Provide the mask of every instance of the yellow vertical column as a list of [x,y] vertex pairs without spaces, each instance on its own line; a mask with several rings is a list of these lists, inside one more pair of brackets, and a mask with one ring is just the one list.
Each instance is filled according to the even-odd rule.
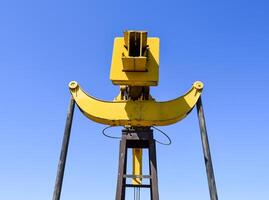
[[[133,175],[137,175],[141,176],[142,174],[142,151],[143,153],[142,149],[138,148],[134,148],[133,151]],[[142,184],[142,178],[133,178],[132,182],[134,185],[138,185]]]

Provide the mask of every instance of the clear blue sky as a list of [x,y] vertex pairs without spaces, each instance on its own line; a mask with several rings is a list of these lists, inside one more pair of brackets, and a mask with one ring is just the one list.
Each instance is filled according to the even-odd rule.
[[[4,0],[0,2],[0,77],[1,83],[0,114],[0,200],[51,200],[69,99],[68,82],[76,79],[88,93],[96,97],[108,100],[114,99],[118,92],[118,87],[112,85],[109,79],[109,72],[114,37],[122,35],[124,29],[138,29],[147,30],[150,36],[161,37],[161,47],[160,83],[158,87],[152,89],[152,95],[159,100],[168,100],[184,94],[195,80],[202,80],[205,85],[203,98],[219,196],[223,200],[264,200],[269,198],[269,111],[268,107],[269,55],[269,1],[255,0],[197,1],[193,0],[137,1],[114,1],[90,0],[64,1]],[[118,141],[106,139],[100,134],[104,126],[89,121],[76,109],[62,196],[62,200],[88,199],[103,200],[114,199],[118,161]],[[192,112],[188,117],[178,124],[161,128],[174,140],[171,147],[157,145],[158,155],[160,200],[186,199],[191,200],[208,200],[209,196],[196,112]],[[111,134],[118,134],[121,129],[111,130]]]

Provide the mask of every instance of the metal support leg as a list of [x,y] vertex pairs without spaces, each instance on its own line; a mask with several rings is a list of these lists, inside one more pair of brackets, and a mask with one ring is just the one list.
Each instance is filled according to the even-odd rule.
[[218,200],[217,190],[215,180],[213,167],[210,150],[207,132],[206,126],[204,113],[202,104],[202,100],[201,97],[200,97],[197,103],[197,110],[199,121],[201,136],[202,143],[206,169],[208,181],[209,188],[210,194],[210,199],[213,200]]
[[150,188],[151,200],[159,200],[158,183],[157,172],[157,168],[156,151],[156,143],[154,139],[152,137],[149,141],[149,161],[150,173],[151,177],[150,182],[151,187]]
[[125,200],[125,190],[126,178],[123,176],[126,174],[127,162],[127,152],[126,139],[126,135],[124,134],[122,134],[122,138],[120,142],[119,162],[118,177],[117,187],[116,196],[116,200]]
[[65,128],[63,141],[62,142],[62,147],[59,161],[58,166],[56,181],[54,189],[53,198],[51,199],[56,200],[60,200],[61,191],[62,187],[63,180],[65,167],[68,148],[69,143],[70,135],[72,124],[74,109],[75,103],[74,99],[71,97],[70,103],[67,115]]

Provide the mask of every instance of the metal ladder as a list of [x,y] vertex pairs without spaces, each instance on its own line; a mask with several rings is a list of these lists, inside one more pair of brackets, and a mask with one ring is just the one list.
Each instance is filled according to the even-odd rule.
[[[153,130],[148,127],[146,128],[136,129],[123,129],[120,144],[119,160],[118,177],[116,197],[116,200],[125,200],[125,192],[127,187],[150,188],[150,194],[151,200],[159,200],[158,185],[157,171],[156,148],[156,143],[153,137]],[[139,176],[135,175],[126,175],[127,161],[127,156],[128,148],[135,148],[148,149],[149,165],[149,175],[143,175]],[[149,179],[150,184],[126,184],[126,178],[143,178]]]

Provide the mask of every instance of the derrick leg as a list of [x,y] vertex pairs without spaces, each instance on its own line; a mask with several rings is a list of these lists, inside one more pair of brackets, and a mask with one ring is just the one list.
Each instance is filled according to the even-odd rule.
[[67,154],[68,150],[70,136],[72,124],[74,110],[75,102],[73,98],[71,97],[70,103],[67,115],[65,128],[63,141],[62,142],[62,147],[59,162],[58,164],[57,175],[54,190],[53,196],[52,200],[60,200],[62,186],[64,174],[65,167]]
[[213,166],[211,156],[210,149],[207,132],[206,126],[204,113],[203,108],[202,101],[201,96],[197,102],[197,110],[200,128],[201,138],[203,147],[203,151],[204,155],[206,169],[208,181],[210,195],[210,199],[213,200],[218,200],[217,190],[216,185],[214,174]]
[[126,139],[126,135],[122,134],[122,138],[120,142],[119,162],[118,175],[117,189],[116,194],[116,200],[125,200],[125,193],[126,187],[125,189],[126,182],[126,178],[123,176],[126,174],[127,162],[127,154]]
[[151,186],[150,189],[151,200],[159,200],[158,183],[157,172],[157,168],[156,151],[156,144],[155,140],[151,137],[149,141],[149,158],[150,176],[151,176],[150,183]]

